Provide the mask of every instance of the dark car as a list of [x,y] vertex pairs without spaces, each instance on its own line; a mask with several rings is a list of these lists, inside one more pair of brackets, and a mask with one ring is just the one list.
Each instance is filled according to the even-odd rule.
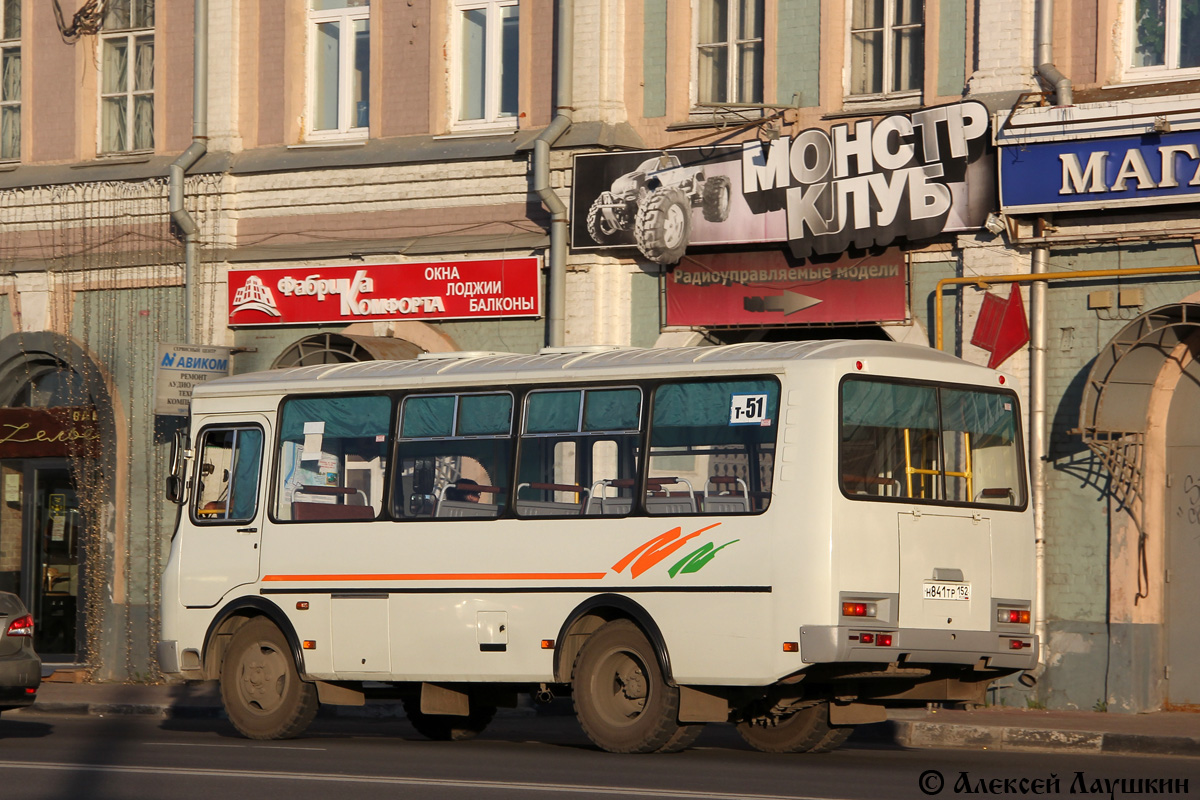
[[33,705],[41,679],[41,661],[33,646],[33,619],[17,596],[6,592],[0,592],[0,711]]

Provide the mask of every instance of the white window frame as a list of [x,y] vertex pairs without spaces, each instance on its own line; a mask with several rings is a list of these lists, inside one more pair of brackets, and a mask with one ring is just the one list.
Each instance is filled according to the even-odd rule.
[[[518,9],[518,26],[520,26],[520,0],[453,0],[449,30],[450,50],[452,54],[450,120],[450,131],[508,131],[517,129],[519,112],[502,116],[500,112],[502,41],[501,9],[514,7]],[[462,105],[463,69],[462,16],[465,11],[485,9],[487,13],[485,52],[486,66],[484,87],[484,117],[477,119],[459,120]],[[519,77],[520,63],[511,65],[517,69]]]
[[[97,136],[97,153],[106,156],[118,156],[137,153],[153,152],[156,145],[157,133],[153,118],[151,122],[151,141],[149,147],[134,147],[136,97],[151,96],[153,106],[156,92],[153,85],[148,89],[135,90],[137,46],[139,40],[150,39],[154,50],[154,77],[151,84],[156,83],[157,73],[158,44],[156,34],[157,15],[155,15],[155,24],[148,27],[135,27],[109,30],[102,29],[99,36],[98,112],[96,132]],[[122,96],[125,100],[125,118],[126,150],[107,150],[104,145],[104,100]],[[125,88],[117,92],[104,92],[104,53],[108,43],[120,39],[125,39],[127,56]]]
[[1177,66],[1180,54],[1181,24],[1180,0],[1166,0],[1166,17],[1164,27],[1166,34],[1164,45],[1164,64],[1141,67],[1133,66],[1137,39],[1137,23],[1136,16],[1137,0],[1125,0],[1124,15],[1127,33],[1125,48],[1125,77],[1134,80],[1157,78],[1176,78],[1181,79],[1200,75],[1200,66],[1181,68]]
[[[901,0],[884,0],[883,23],[881,27],[853,29],[854,0],[847,0],[846,9],[845,65],[844,80],[844,101],[847,105],[862,103],[878,104],[897,103],[902,105],[923,96],[923,86],[928,65],[922,52],[922,71],[919,88],[900,91],[889,91],[895,80],[894,59],[896,32],[900,30],[920,29],[922,33],[922,51],[925,47],[928,30],[926,3],[921,0],[921,22],[902,25],[894,24],[896,5]],[[881,57],[883,61],[882,92],[854,93],[855,66],[853,62],[855,31],[883,30],[883,51]]]
[[737,57],[739,46],[757,42],[763,47],[763,73],[759,77],[761,87],[765,94],[766,74],[766,24],[767,0],[756,0],[761,4],[758,10],[764,22],[764,33],[762,37],[740,38],[736,35],[740,28],[739,7],[736,0],[729,0],[726,25],[727,37],[723,42],[700,43],[700,21],[702,5],[709,0],[692,0],[692,65],[691,100],[693,117],[720,115],[720,108],[700,107],[700,103],[715,102],[700,98],[700,80],[701,60],[700,55],[702,47],[724,47],[727,54],[727,69],[725,77],[726,96],[730,99],[722,107],[730,107],[743,104],[760,105],[766,101],[764,97],[746,100],[736,99],[737,89],[741,82],[740,61]]
[[[354,126],[356,110],[352,105],[355,55],[355,23],[366,19],[368,36],[371,36],[370,5],[326,10],[313,10],[307,0],[305,5],[309,5],[307,26],[308,36],[307,93],[305,131],[305,138],[309,141],[336,139],[363,139],[369,135],[369,126]],[[339,22],[338,104],[338,125],[336,129],[315,130],[317,96],[316,59],[318,25],[331,22]],[[368,120],[370,115],[370,98],[368,89]],[[368,64],[368,77],[371,70]]]
[[[4,38],[4,32],[6,28],[5,9],[4,3],[0,1],[0,88],[3,81],[3,54],[15,50],[22,67],[23,74],[24,61],[21,45],[21,30],[18,26],[16,38]],[[0,92],[0,109],[16,109],[18,122],[16,149],[16,154],[0,154],[0,161],[19,161],[21,157],[21,137],[20,120],[22,104],[23,82],[23,75],[16,99],[5,100]],[[18,25],[23,21],[18,16]]]

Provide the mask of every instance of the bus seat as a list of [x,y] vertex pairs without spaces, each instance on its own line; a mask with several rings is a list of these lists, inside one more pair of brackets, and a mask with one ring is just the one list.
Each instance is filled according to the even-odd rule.
[[[658,515],[683,514],[696,514],[696,506],[694,490],[689,481],[680,477],[648,477],[647,482],[647,491],[645,501],[647,512]],[[665,487],[670,485],[684,486],[686,491],[668,492]]]
[[694,514],[696,510],[694,497],[690,493],[684,496],[682,493],[668,496],[653,495],[646,497],[646,506],[648,513],[659,515],[684,514]]
[[1011,505],[1015,504],[1015,496],[1013,490],[1008,487],[983,488],[974,499],[974,502],[994,502],[998,500],[1006,501]]
[[750,513],[749,498],[744,496],[728,495],[711,495],[701,498],[701,505],[704,513]]
[[547,516],[580,515],[584,503],[571,503],[548,501],[518,500],[514,505],[519,516],[531,517],[536,516]]
[[628,515],[632,509],[632,498],[592,496],[588,499],[584,515],[593,516],[619,516]]
[[619,516],[628,515],[632,510],[633,498],[618,496],[610,497],[604,496],[608,486],[618,489],[634,487],[633,479],[602,479],[593,484],[589,493],[584,513],[587,516]]
[[539,500],[521,499],[521,493],[523,489],[545,492],[561,492],[572,493],[578,496],[586,496],[588,492],[585,487],[572,484],[566,484],[528,482],[519,484],[516,491],[515,506],[518,515],[527,517],[550,516],[578,515],[583,511],[584,502],[563,502],[551,500]]
[[313,502],[292,502],[292,516],[294,520],[303,521],[373,520],[376,516],[376,512],[371,506],[355,505],[347,505]]
[[[704,513],[749,513],[751,509],[748,487],[743,479],[732,476],[720,476],[714,475],[709,478],[705,487],[705,493],[701,500],[701,506]],[[714,487],[713,491],[709,492],[709,486]]]
[[496,504],[457,500],[443,500],[438,503],[435,515],[438,518],[496,518],[499,513],[499,506]]

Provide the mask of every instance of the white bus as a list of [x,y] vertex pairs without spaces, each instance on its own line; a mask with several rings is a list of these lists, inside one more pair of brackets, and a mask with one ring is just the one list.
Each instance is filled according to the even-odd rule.
[[706,722],[733,722],[750,745],[771,752],[821,752],[841,744],[855,725],[884,719],[886,707],[940,701],[982,702],[990,681],[1036,664],[1034,539],[1028,507],[1018,401],[1010,377],[925,348],[887,342],[841,341],[737,345],[707,348],[551,350],[538,355],[459,353],[402,361],[326,365],[234,376],[196,386],[186,438],[180,437],[168,494],[183,506],[163,581],[160,668],[171,677],[218,680],[229,719],[247,737],[269,739],[299,735],[322,703],[357,704],[382,691],[401,699],[416,730],[434,739],[467,739],[522,693],[571,695],[583,730],[599,748],[616,752],[669,752],[687,747]]

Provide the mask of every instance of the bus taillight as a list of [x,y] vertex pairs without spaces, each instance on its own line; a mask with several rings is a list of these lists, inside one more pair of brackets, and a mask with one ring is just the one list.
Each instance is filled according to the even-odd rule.
[[1016,624],[1029,624],[1031,620],[1031,612],[1027,609],[1010,609],[1002,608],[998,610],[997,621],[1001,623]]
[[893,643],[893,635],[889,633],[881,633],[876,636],[875,644],[878,646],[890,647]]
[[877,606],[875,603],[853,602],[842,602],[842,615],[848,617],[876,617],[877,613]]

